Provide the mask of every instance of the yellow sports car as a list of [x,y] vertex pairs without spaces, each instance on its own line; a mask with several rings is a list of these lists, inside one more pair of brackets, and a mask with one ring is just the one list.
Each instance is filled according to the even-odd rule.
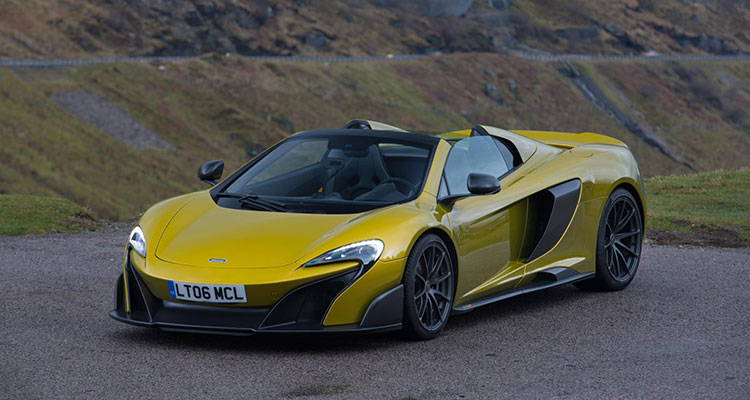
[[197,176],[214,187],[160,202],[145,212],[128,239],[123,273],[116,282],[115,309],[109,315],[119,321],[167,330],[237,334],[378,331],[401,329],[411,338],[428,339],[440,334],[452,313],[461,313],[509,297],[567,283],[598,290],[619,290],[629,285],[638,268],[645,220],[642,178],[632,154],[623,142],[599,134],[504,130],[487,126],[445,133],[410,132],[374,121],[353,120],[342,129],[302,131],[272,146],[219,183],[225,165],[220,160],[203,163]]

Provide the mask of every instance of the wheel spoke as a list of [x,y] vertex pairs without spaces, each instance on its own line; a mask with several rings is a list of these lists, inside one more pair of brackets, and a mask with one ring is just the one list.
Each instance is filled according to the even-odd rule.
[[619,266],[616,254],[616,251],[613,246],[611,249],[610,256],[610,268],[609,268],[614,277],[616,277],[620,275],[619,268]]
[[616,203],[615,204],[613,208],[613,221],[615,226],[620,219],[622,210],[622,206],[620,202]]
[[434,294],[434,296],[438,296],[440,297],[445,301],[450,301],[449,297],[444,293],[439,291],[435,291]]
[[438,254],[437,247],[434,245],[430,246],[432,255],[430,258],[430,270],[428,274],[428,277],[432,275],[432,271],[433,271],[436,265],[436,260],[439,255]]
[[619,268],[614,247],[613,246],[610,250],[609,265],[611,266],[610,269],[613,274],[613,275],[618,276],[619,274]]
[[[617,233],[621,231],[625,228],[627,224],[633,217],[635,213],[635,209],[631,208],[623,218],[619,219],[617,224],[615,227],[614,232]],[[623,208],[625,208],[625,206],[623,203]]]
[[[430,271],[428,275],[428,279],[432,278],[439,270],[444,258],[444,253],[440,252],[440,254],[438,255],[433,259],[434,263],[431,267]],[[435,253],[437,253],[437,249],[435,249]]]
[[425,315],[425,311],[428,309],[427,300],[425,297],[422,297],[418,307],[418,317],[420,321],[424,321]]
[[426,282],[426,278],[420,273],[419,268],[416,268],[415,271],[415,277],[422,281],[422,283]]
[[419,259],[418,270],[420,266],[423,268],[426,273],[429,272],[429,266],[428,266],[426,254],[428,252],[424,251],[426,252],[423,252]]
[[614,235],[615,241],[619,241],[622,239],[638,234],[640,234],[640,229],[636,229],[636,230],[628,232],[620,233]]
[[436,316],[438,320],[442,319],[441,305],[437,298],[435,296],[436,292],[431,292],[429,295],[435,307]]
[[628,252],[633,256],[637,257],[638,255],[635,251],[623,243],[618,240],[617,240],[613,243],[619,248],[621,253],[622,253],[622,250],[626,250]]
[[428,305],[428,326],[430,327],[433,325],[434,321],[435,305],[431,296],[428,294],[426,297]]
[[451,274],[452,273],[448,272],[431,282],[432,284],[437,285],[441,283],[447,279],[450,278]]
[[[618,248],[617,246],[614,246],[615,254],[617,261],[618,267],[618,271],[619,273],[617,277],[620,278],[625,276],[629,274],[629,270],[626,259],[622,253]],[[622,263],[619,263],[621,259]]]
[[611,249],[612,249],[612,261],[614,269],[613,272],[615,277],[617,277],[621,276],[622,272],[619,256],[618,258],[618,249],[613,245]]

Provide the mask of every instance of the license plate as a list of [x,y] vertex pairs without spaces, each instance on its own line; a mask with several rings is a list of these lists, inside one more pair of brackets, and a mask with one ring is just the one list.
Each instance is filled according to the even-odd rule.
[[241,303],[246,302],[245,289],[243,285],[215,285],[188,283],[173,281],[168,281],[168,284],[170,297],[181,300],[215,303]]

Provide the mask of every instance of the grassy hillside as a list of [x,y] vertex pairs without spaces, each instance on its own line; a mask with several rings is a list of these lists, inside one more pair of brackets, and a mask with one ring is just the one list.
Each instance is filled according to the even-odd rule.
[[656,177],[646,180],[649,220],[647,236],[658,243],[684,243],[696,245],[714,245],[734,247],[750,247],[750,170],[743,169],[739,171],[719,171],[680,176]]
[[87,210],[64,199],[29,195],[0,195],[0,235],[18,235],[37,234],[57,232],[75,232],[95,228],[99,225]]
[[99,55],[196,55],[209,52],[251,54],[303,54],[384,55],[390,53],[543,51],[606,54],[628,54],[653,50],[664,53],[726,54],[750,51],[750,36],[747,31],[750,14],[747,1],[621,0],[515,0],[511,1],[457,0],[174,0],[148,1],[70,0],[3,0],[0,4],[0,57],[33,58],[85,57]]
[[[205,187],[194,178],[198,165],[208,159],[225,159],[229,170],[235,169],[263,148],[298,130],[339,127],[352,117],[385,121],[408,129],[447,130],[486,124],[512,129],[532,129],[599,132],[619,138],[631,147],[645,176],[689,173],[694,170],[665,156],[585,98],[568,77],[558,71],[562,65],[529,62],[496,54],[468,54],[435,57],[405,62],[351,63],[331,64],[250,62],[234,57],[213,57],[162,66],[145,64],[98,65],[67,69],[0,69],[0,193],[37,194],[67,198],[92,210],[98,217],[119,220],[131,218],[158,199]],[[682,65],[679,73],[702,77],[691,84],[675,79],[677,66],[669,64],[580,64],[578,69],[592,76],[613,103],[647,125],[697,171],[746,166],[750,143],[747,116],[724,117],[732,107],[746,107],[750,65],[729,63]],[[84,91],[111,102],[168,143],[170,148],[137,150],[137,146],[116,139],[101,129],[80,119],[53,101],[59,94]],[[721,97],[716,101],[692,101],[692,96],[705,96],[704,89]],[[721,78],[734,80],[733,86],[723,86]],[[488,85],[498,90],[488,97]]]

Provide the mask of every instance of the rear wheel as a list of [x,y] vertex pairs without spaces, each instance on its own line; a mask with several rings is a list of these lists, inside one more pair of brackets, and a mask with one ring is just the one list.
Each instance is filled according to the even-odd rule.
[[452,258],[444,242],[438,235],[428,234],[418,240],[408,258],[403,277],[404,291],[404,332],[411,338],[419,340],[431,339],[437,336],[445,326],[451,311],[453,299],[455,278],[453,271]]
[[624,289],[632,280],[638,268],[642,248],[643,226],[640,208],[630,192],[620,187],[611,194],[604,208],[600,221],[597,241],[596,260],[596,274],[594,278],[576,283],[576,286],[584,289],[603,290],[611,291]]

